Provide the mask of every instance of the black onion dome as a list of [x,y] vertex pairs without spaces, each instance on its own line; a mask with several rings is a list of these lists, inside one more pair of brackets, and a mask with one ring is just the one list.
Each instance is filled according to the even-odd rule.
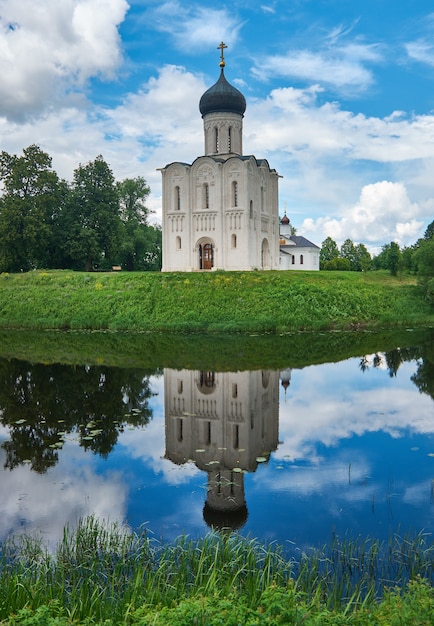
[[228,82],[225,77],[223,67],[219,79],[219,80],[203,94],[200,100],[199,107],[202,117],[210,113],[216,112],[235,113],[243,115],[246,109],[246,100],[242,93]]

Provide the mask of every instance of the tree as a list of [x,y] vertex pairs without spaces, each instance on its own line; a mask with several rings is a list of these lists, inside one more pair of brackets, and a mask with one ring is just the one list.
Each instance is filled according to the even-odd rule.
[[33,268],[51,265],[50,253],[52,249],[53,225],[54,215],[58,210],[62,200],[61,184],[56,173],[51,168],[51,157],[34,144],[23,150],[23,156],[10,155],[3,151],[0,156],[0,180],[5,188],[0,203],[0,271],[25,271]]
[[[398,272],[404,267],[404,260],[397,242],[392,242],[382,246],[381,253],[373,259],[373,265],[374,269],[388,269],[393,276],[397,276]],[[406,261],[408,264],[409,260],[406,255]]]
[[120,205],[120,214],[121,218],[124,223],[134,222],[139,223],[146,224],[150,213],[149,209],[145,206],[145,201],[150,193],[150,189],[146,181],[143,177],[137,177],[132,179],[128,178],[116,183],[116,187],[118,192]]
[[398,272],[400,268],[401,252],[399,247],[397,243],[392,241],[389,245],[387,256],[387,267],[390,271],[393,276],[397,276]]
[[433,239],[434,235],[434,219],[427,227],[425,232],[424,235],[424,239],[427,240]]
[[345,240],[340,249],[340,256],[345,259],[349,259],[348,260],[350,264],[350,269],[353,271],[357,271],[358,267],[357,266],[357,255],[355,246],[352,240],[348,238]]
[[142,176],[132,179],[126,179],[117,183],[117,190],[119,195],[122,226],[122,243],[120,251],[120,262],[123,268],[130,271],[147,270],[161,270],[161,229],[152,226],[147,223],[150,212],[146,206],[145,201],[151,190]]
[[321,244],[320,257],[320,264],[322,269],[324,269],[323,266],[325,262],[331,261],[339,256],[339,250],[337,245],[335,241],[331,237],[327,237]]
[[360,242],[355,248],[355,255],[356,267],[357,271],[367,271],[371,269],[372,263],[372,259],[370,254],[365,245]]
[[422,288],[425,296],[431,304],[434,304],[434,238],[421,241],[419,247],[414,254],[414,258],[417,268],[418,281]]
[[64,247],[71,260],[87,271],[96,266],[111,267],[119,259],[119,247],[121,240],[121,224],[119,198],[113,174],[101,155],[85,166],[81,165],[75,170],[70,192],[68,206],[64,212],[62,222],[66,238]]

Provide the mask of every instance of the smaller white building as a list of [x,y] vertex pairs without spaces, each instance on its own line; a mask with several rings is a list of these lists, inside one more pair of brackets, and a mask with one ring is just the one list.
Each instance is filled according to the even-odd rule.
[[284,216],[280,221],[280,270],[319,270],[320,266],[320,248],[305,237],[291,234],[292,230],[290,221],[285,212]]

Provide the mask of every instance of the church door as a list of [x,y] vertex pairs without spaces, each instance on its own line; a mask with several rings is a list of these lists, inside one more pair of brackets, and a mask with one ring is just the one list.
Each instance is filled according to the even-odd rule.
[[207,270],[208,270],[212,269],[213,265],[213,251],[212,244],[208,243],[203,245],[202,250],[202,269]]

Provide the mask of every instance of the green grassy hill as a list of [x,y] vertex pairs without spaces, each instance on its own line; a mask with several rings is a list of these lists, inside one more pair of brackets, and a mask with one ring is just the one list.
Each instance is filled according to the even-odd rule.
[[276,271],[185,273],[80,273],[69,271],[35,271],[23,274],[0,274],[0,328],[55,329],[96,329],[189,332],[283,332],[295,330],[325,330],[429,325],[434,323],[434,312],[423,299],[413,277],[395,278],[383,272],[356,273],[350,272],[282,272]]

